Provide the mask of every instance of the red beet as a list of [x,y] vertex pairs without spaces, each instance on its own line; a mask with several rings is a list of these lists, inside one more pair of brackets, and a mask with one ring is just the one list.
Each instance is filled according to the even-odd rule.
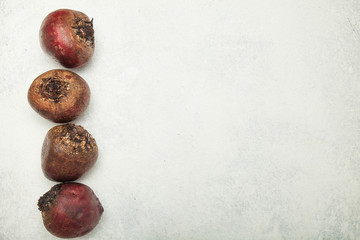
[[77,183],[62,183],[54,186],[38,200],[38,205],[39,209],[42,213],[43,222],[46,229],[52,234],[61,238],[73,238],[82,236],[91,231],[98,223],[104,210],[101,204],[91,188],[83,184]]
[[42,23],[40,31],[40,40],[42,48],[51,55],[55,57],[62,65],[68,68],[72,68],[81,66],[87,63],[94,53],[94,36],[93,21],[89,19],[89,17],[83,13],[78,11],[67,9],[59,9],[46,16]]
[[63,123],[71,121],[77,118],[80,114],[84,112],[88,106],[90,99],[90,90],[88,85],[85,80],[73,72],[66,70],[61,70],[58,69],[45,72],[36,78],[31,85],[28,91],[28,100],[32,108],[42,116],[52,121],[59,123]]
[[97,159],[98,155],[98,148],[95,140],[88,131],[79,125],[71,124],[66,124],[64,125],[59,125],[54,127],[49,130],[45,138],[42,148],[42,152],[41,156],[42,162],[41,166],[45,176],[51,180],[64,182],[76,180],[89,170],[93,166]]

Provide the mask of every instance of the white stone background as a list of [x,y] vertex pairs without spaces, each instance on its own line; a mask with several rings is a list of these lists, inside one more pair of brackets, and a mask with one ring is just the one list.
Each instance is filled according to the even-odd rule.
[[38,198],[55,184],[44,177],[40,167],[40,151],[45,134],[55,124],[42,118],[31,109],[27,101],[27,90],[34,78],[44,72],[61,66],[42,51],[39,45],[38,32],[42,20],[51,11],[62,8],[79,10],[94,18],[96,49],[94,57],[86,67],[73,70],[87,80],[92,92],[91,103],[85,114],[74,122],[85,127],[96,139],[101,153],[94,169],[77,181],[90,185],[106,208],[99,225],[82,239],[163,240],[314,239],[360,239],[360,0],[152,0],[92,1],[0,0],[0,239],[57,239],[46,231],[36,205]]

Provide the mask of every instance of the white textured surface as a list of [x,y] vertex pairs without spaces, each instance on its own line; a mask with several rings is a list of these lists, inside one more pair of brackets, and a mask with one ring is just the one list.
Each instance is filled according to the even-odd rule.
[[82,11],[94,18],[96,42],[95,56],[87,67],[73,70],[88,80],[92,93],[91,103],[85,114],[76,121],[90,131],[97,140],[100,150],[100,158],[90,173],[78,180],[92,187],[106,209],[98,228],[82,239],[162,240],[315,239],[360,239],[360,2],[356,0],[155,0],[90,1],[0,0],[0,239],[55,239],[44,228],[36,205],[38,198],[56,183],[46,180],[40,169],[40,149],[45,134],[54,124],[38,116],[27,103],[27,90],[33,79],[43,72],[62,67],[44,54],[39,46],[38,32],[42,19],[50,12],[59,8],[69,8]]

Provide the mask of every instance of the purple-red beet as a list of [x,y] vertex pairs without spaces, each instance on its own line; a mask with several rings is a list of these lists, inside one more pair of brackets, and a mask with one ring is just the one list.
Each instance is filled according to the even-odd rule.
[[67,70],[56,69],[45,72],[36,78],[31,85],[28,91],[28,100],[32,108],[42,116],[45,118],[58,123],[63,123],[71,121],[75,119],[85,111],[89,104],[90,98],[90,90],[88,85],[85,80],[75,73]]
[[87,63],[93,55],[94,51],[94,36],[93,21],[89,19],[89,17],[83,13],[78,11],[67,9],[59,9],[46,16],[42,23],[40,31],[40,40],[42,48],[51,55],[55,57],[62,65],[68,68],[72,68],[81,66]]
[[73,238],[82,236],[91,231],[98,223],[104,210],[99,200],[92,190],[86,185],[78,183],[62,183],[54,186],[38,200],[38,207],[42,214],[43,222],[46,229],[52,234],[61,238]]
[[98,148],[95,139],[81,126],[73,124],[66,124],[64,125],[59,125],[52,128],[48,131],[43,144],[41,157],[42,161],[42,169],[46,177],[51,180],[63,182],[68,181],[73,181],[79,178],[91,168],[97,160],[98,154]]

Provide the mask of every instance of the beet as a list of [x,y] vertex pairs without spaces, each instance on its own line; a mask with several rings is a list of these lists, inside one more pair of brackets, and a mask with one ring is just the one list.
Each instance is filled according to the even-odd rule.
[[94,229],[101,217],[104,210],[99,200],[90,187],[79,183],[69,182],[71,183],[62,183],[54,186],[38,200],[38,208],[42,213],[42,217],[45,228],[52,234],[61,238],[73,238],[82,236]]
[[45,19],[43,20],[40,31],[40,42],[43,50],[57,59],[64,67],[71,68],[82,66],[90,60],[94,52],[94,37],[93,20],[90,20],[88,16],[81,12],[68,9],[59,9],[47,15]]
[[66,124],[64,125],[59,125],[54,127],[49,130],[44,140],[42,148],[41,159],[42,159],[41,164],[44,175],[50,180],[63,182],[68,181],[73,181],[79,178],[91,168],[97,160],[98,154],[98,148],[95,140],[88,131],[81,126],[73,124]]
[[47,119],[57,123],[65,123],[74,120],[84,112],[89,105],[90,97],[90,90],[88,85],[85,80],[75,73],[67,70],[56,69],[45,72],[36,78],[31,85],[28,91],[28,101],[32,108],[42,116]]

